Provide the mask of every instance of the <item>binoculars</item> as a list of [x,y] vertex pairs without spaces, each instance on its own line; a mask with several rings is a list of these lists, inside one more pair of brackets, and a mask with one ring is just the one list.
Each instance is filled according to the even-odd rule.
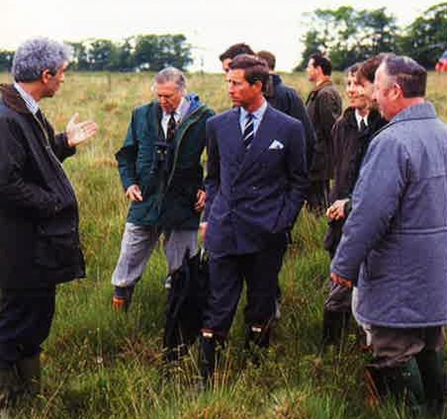
[[172,149],[173,149],[172,145],[164,141],[157,141],[153,144],[155,145],[154,158],[154,162],[153,167],[151,171],[152,173],[161,172],[159,171],[169,172],[170,168],[170,165],[172,157]]

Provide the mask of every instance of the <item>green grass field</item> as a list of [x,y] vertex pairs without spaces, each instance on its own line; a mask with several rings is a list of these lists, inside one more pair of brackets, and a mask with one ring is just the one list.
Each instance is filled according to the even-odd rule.
[[[57,130],[62,130],[71,115],[78,111],[81,119],[93,118],[100,126],[99,135],[78,149],[78,154],[64,164],[77,192],[81,215],[81,233],[88,266],[87,279],[62,285],[58,288],[57,311],[51,335],[43,347],[43,393],[36,402],[10,412],[10,418],[93,419],[143,418],[222,419],[335,419],[398,418],[400,413],[391,406],[373,410],[366,405],[362,371],[365,355],[358,351],[353,335],[348,337],[343,350],[319,354],[323,302],[326,296],[329,259],[322,247],[326,226],[324,219],[317,220],[303,211],[294,230],[294,243],[288,250],[280,278],[283,291],[282,318],[275,327],[271,346],[260,368],[254,368],[243,350],[244,328],[241,309],[237,313],[222,366],[218,371],[214,390],[197,391],[198,369],[196,363],[196,348],[192,348],[192,355],[176,368],[169,381],[162,378],[161,350],[166,292],[163,285],[166,266],[161,250],[157,249],[136,292],[132,309],[128,315],[114,313],[111,306],[112,288],[110,278],[117,258],[128,205],[119,180],[114,154],[120,147],[128,125],[132,108],[153,99],[151,74],[82,74],[68,73],[65,84],[55,99],[42,101],[42,107]],[[208,105],[219,112],[231,107],[222,75],[190,74],[188,78],[190,92],[197,92]],[[430,73],[428,98],[434,103],[442,119],[447,122],[447,74]],[[311,87],[303,74],[284,75],[285,81],[296,88],[305,99]],[[334,78],[341,92],[343,88],[343,75],[335,73]],[[2,74],[0,81],[9,82],[9,75]]]

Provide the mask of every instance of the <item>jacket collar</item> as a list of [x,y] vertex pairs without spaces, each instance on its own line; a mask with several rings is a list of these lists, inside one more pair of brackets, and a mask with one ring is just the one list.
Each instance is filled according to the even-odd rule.
[[330,86],[334,85],[333,84],[332,80],[328,79],[326,80],[314,88],[309,94],[306,100],[306,105],[313,101],[318,92],[324,88]]
[[0,91],[2,94],[5,105],[10,108],[21,114],[31,114],[31,113],[27,106],[25,102],[18,92],[12,84],[0,84]]
[[312,91],[312,93],[315,92],[317,92],[322,89],[328,86],[332,86],[333,84],[332,80],[328,79],[327,79],[317,86],[316,85]]
[[429,102],[423,102],[425,103],[417,104],[413,105],[405,109],[400,112],[390,121],[391,123],[400,122],[406,120],[416,119],[420,119],[437,118],[437,115],[434,106]]

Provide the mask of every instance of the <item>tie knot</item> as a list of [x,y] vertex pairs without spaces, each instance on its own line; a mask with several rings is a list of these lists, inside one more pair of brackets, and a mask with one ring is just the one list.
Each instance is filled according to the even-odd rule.
[[363,117],[360,122],[360,124],[359,131],[362,132],[366,130],[367,126],[365,122],[365,120]]

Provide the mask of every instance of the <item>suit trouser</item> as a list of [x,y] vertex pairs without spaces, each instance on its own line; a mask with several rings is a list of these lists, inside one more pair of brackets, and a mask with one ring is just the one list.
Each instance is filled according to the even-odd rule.
[[286,247],[285,237],[276,246],[254,253],[239,255],[231,255],[220,257],[210,254],[209,267],[210,276],[209,295],[204,315],[203,329],[207,329],[223,337],[227,335],[232,323],[245,280],[247,288],[247,304],[245,310],[245,323],[249,326],[257,326],[268,327],[274,317],[278,283],[278,277]]
[[1,296],[0,319],[0,363],[8,364],[12,364],[19,360],[40,354],[41,349],[40,345],[45,341],[49,334],[55,310],[55,286],[52,287],[37,289],[1,289]]

